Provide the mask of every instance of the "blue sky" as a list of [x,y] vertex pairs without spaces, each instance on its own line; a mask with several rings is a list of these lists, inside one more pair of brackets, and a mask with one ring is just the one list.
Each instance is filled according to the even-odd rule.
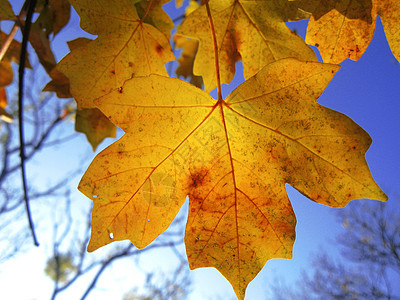
[[[375,180],[389,197],[388,205],[400,200],[400,94],[400,65],[391,53],[384,34],[381,22],[378,18],[375,34],[371,44],[358,62],[346,60],[318,101],[322,105],[341,112],[350,117],[369,133],[373,140],[372,144],[366,155],[367,161]],[[335,214],[336,210],[313,202],[303,196],[288,185],[287,190],[298,221],[296,231],[297,235],[292,260],[271,260],[249,286],[246,299],[259,299],[268,296],[268,285],[278,279],[283,280],[289,283],[298,279],[303,269],[307,270],[311,268],[311,256],[323,249],[336,257],[340,257],[335,246],[335,238],[342,230],[341,224],[336,221]],[[215,269],[205,268],[191,271],[193,282],[191,299],[211,299],[218,296],[223,299],[236,299],[229,283]],[[27,273],[32,278],[42,278],[36,275],[42,273],[43,281],[29,283],[33,286],[40,286],[44,289],[51,288],[50,280],[45,279],[42,266],[39,262],[43,260],[43,247],[38,249],[32,249],[29,253],[21,255],[12,265],[8,264],[0,273],[0,282],[4,282],[6,296],[10,292],[18,299],[24,299],[23,291],[16,288],[9,280],[15,279],[19,276],[10,275],[16,264],[29,266]],[[57,36],[53,42],[57,60],[61,59],[68,51],[65,41],[81,36],[82,32],[77,26],[77,15],[73,14],[72,23]],[[168,268],[168,254],[160,252],[146,258],[152,264],[152,268]],[[112,284],[104,280],[99,282],[100,291],[93,294],[98,299],[115,295],[116,291]],[[120,279],[121,275],[115,275],[115,271],[125,267],[121,264],[116,264],[106,276],[107,280]],[[242,75],[238,73],[230,87],[224,87],[224,96],[242,79]],[[289,25],[296,28],[301,35],[304,30],[304,22]],[[77,193],[75,197],[80,197],[87,206],[91,201]],[[82,137],[69,150],[86,142]],[[118,289],[130,290],[130,286],[118,284]],[[76,154],[68,158],[76,164]],[[108,140],[99,147],[104,148],[112,140]],[[122,270],[122,274],[131,274],[129,270]],[[34,265],[29,262],[40,256]],[[186,204],[180,212],[186,213]],[[344,209],[353,208],[351,204]],[[65,153],[56,153],[65,157]],[[69,164],[68,160],[64,163]]]

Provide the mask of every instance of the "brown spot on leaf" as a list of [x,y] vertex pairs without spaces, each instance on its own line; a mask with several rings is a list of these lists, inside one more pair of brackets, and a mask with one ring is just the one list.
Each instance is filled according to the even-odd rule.
[[209,170],[202,168],[190,173],[189,184],[189,188],[194,189],[199,187],[203,185],[208,181],[207,179],[209,171]]
[[157,44],[155,51],[156,49],[157,54],[161,56],[164,49],[159,43],[158,46]]

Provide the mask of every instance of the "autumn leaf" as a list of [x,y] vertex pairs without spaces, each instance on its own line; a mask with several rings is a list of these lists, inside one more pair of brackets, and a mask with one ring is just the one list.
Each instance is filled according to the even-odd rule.
[[[221,83],[229,83],[235,75],[235,64],[240,58],[243,62],[244,75],[246,79],[252,76],[268,63],[282,58],[291,57],[311,61],[316,61],[314,53],[305,43],[301,37],[295,34],[284,24],[294,13],[286,0],[274,1],[221,0],[215,1],[210,0],[209,4],[216,35],[220,69]],[[205,6],[202,6],[187,17],[178,29],[178,34],[200,40],[199,49],[194,64],[194,74],[203,77],[206,92],[210,91],[216,87],[216,79],[214,46],[210,29],[209,20]]]
[[338,1],[328,0],[298,0],[295,5],[312,13],[307,29],[306,42],[318,48],[324,61],[330,63],[339,63],[348,58],[354,60],[358,60],[366,50],[371,41],[374,34],[377,14],[381,15],[382,20],[388,40],[394,55],[399,59],[400,55],[400,34],[399,25],[400,5],[398,1],[394,0],[358,0],[354,1],[342,0]]
[[13,11],[11,4],[7,1],[9,0],[0,0],[0,20],[15,20],[16,18]]
[[43,91],[54,92],[55,92],[58,98],[72,98],[72,96],[70,92],[70,85],[69,80],[64,74],[59,71],[55,67],[50,71],[49,75],[52,79],[43,89]]
[[400,10],[400,5],[399,1],[395,0],[376,0],[377,4],[377,9],[382,21],[386,37],[393,54],[397,59],[400,63],[400,26],[399,22]]
[[371,142],[370,136],[345,115],[319,105],[316,101],[339,67],[335,65],[284,59],[267,65],[259,73],[242,84],[223,101],[216,101],[205,92],[179,80],[156,75],[132,78],[122,86],[94,101],[105,115],[126,133],[123,137],[96,156],[79,184],[79,190],[93,200],[92,232],[87,251],[92,251],[113,241],[129,239],[138,249],[147,246],[168,227],[189,194],[189,215],[186,228],[185,241],[189,264],[192,269],[211,266],[217,268],[231,283],[239,299],[243,299],[247,285],[271,258],[290,258],[295,237],[295,216],[285,190],[286,182],[314,201],[334,207],[344,207],[351,199],[364,198],[386,200],[386,196],[375,183],[370,173],[364,156]]
[[179,7],[181,7],[183,4],[183,0],[176,0],[175,3],[176,1],[176,6]]
[[76,271],[78,267],[74,263],[72,254],[68,253],[61,253],[63,254],[58,254],[54,257],[49,258],[46,263],[45,272],[46,275],[56,282],[60,282],[63,283],[67,281],[68,277]]
[[[0,87],[8,85],[12,83],[14,77],[12,67],[11,62],[19,63],[20,52],[21,48],[21,44],[17,41],[13,39],[4,56],[0,62]],[[4,32],[0,32],[0,49],[6,40],[8,36]],[[30,64],[27,57],[25,64],[27,68],[31,68]]]
[[[71,3],[81,18],[81,27],[89,33],[99,35],[96,39],[87,44],[72,51],[57,65],[57,69],[69,78],[71,86],[70,90],[76,101],[79,109],[94,107],[93,100],[122,85],[127,80],[135,76],[147,75],[153,73],[168,76],[164,64],[174,59],[167,37],[153,26],[143,22],[138,15],[134,4],[128,0],[113,2],[106,0],[98,0],[94,6],[92,1],[88,0],[83,1],[71,0]],[[84,69],[85,76],[81,76]]]
[[8,103],[7,100],[7,96],[6,92],[5,87],[0,87],[0,119],[5,122],[7,122],[9,123],[13,121],[13,118],[5,109]]
[[[152,25],[162,32],[165,36],[169,38],[171,30],[174,28],[174,24],[168,14],[163,10],[162,5],[163,5],[171,0],[147,0],[142,0],[136,4],[136,8],[139,16],[141,18],[145,15],[144,22]],[[146,10],[147,10],[149,5],[151,1],[151,7],[146,15]]]
[[85,134],[94,151],[95,151],[97,147],[106,137],[116,138],[116,126],[106,118],[100,110],[96,108],[91,109],[87,109],[77,110],[76,114],[75,129],[77,131]]
[[34,24],[32,24],[29,36],[29,41],[32,46],[37,54],[39,61],[44,68],[47,73],[50,73],[52,69],[56,66],[56,60],[50,46],[50,40],[46,34],[38,24],[36,21]]
[[200,88],[202,87],[203,83],[201,76],[197,76],[193,74],[193,69],[194,59],[198,49],[198,41],[190,39],[182,36],[174,35],[175,48],[182,49],[181,55],[177,60],[178,64],[179,64],[175,72],[177,76],[181,76],[185,78],[190,79],[190,83]]
[[[48,73],[52,80],[48,83],[46,85],[43,89],[43,91],[56,92],[57,97],[62,98],[71,98],[72,96],[70,92],[70,83],[68,78],[61,72],[55,67]],[[67,42],[70,52],[80,47],[88,44],[92,40],[90,39],[81,37],[71,41]]]
[[0,64],[0,87],[6,86],[12,83],[13,79],[13,72],[11,64],[9,61],[1,61]]
[[46,36],[49,36],[52,32],[55,35],[59,33],[61,29],[66,26],[70,18],[70,5],[68,0],[47,0],[44,4],[39,16],[36,21],[37,26],[44,29]]

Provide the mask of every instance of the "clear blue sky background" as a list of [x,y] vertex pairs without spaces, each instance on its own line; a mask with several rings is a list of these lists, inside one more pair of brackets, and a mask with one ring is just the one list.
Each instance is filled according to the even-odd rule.
[[[400,65],[391,53],[385,37],[381,23],[378,18],[375,35],[365,54],[356,62],[348,60],[342,63],[342,67],[318,101],[322,105],[341,112],[350,117],[369,133],[374,141],[366,156],[369,166],[376,181],[389,197],[388,206],[400,199]],[[323,249],[336,257],[340,257],[335,246],[335,238],[342,230],[341,224],[335,218],[335,209],[314,203],[287,185],[287,190],[298,220],[297,235],[292,260],[271,260],[249,286],[246,299],[261,299],[268,296],[268,285],[278,279],[291,283],[298,279],[302,270],[312,269],[311,256]],[[39,248],[17,258],[12,265],[6,265],[0,272],[0,280],[4,295],[13,295],[13,299],[24,299],[24,292],[12,281],[24,275],[11,275],[16,265],[25,266],[25,271],[32,278],[42,278],[37,282],[32,282],[33,291],[39,289],[51,289],[51,281],[43,276],[43,264],[31,262],[33,257],[41,257],[39,253],[44,248]],[[217,297],[224,299],[236,299],[231,286],[215,269],[206,268],[192,271],[191,275],[194,281],[192,286],[193,292],[190,299],[213,299]],[[82,31],[77,26],[79,17],[73,12],[71,23],[54,39],[53,44],[58,61],[68,52],[65,41],[70,40],[82,35]],[[127,285],[121,288],[121,284],[113,284],[102,279],[98,284],[99,288],[90,299],[112,299],[116,292],[115,286],[127,292],[132,286]],[[60,154],[67,163],[77,164],[76,156],[68,155],[77,144],[83,144],[84,137],[69,149],[53,155],[54,160]],[[158,253],[157,257],[151,256],[147,258],[156,267],[166,268],[168,263],[164,253]],[[109,274],[105,276],[106,280],[122,279],[120,275],[115,275],[116,271],[121,274],[122,264],[116,264]],[[224,96],[243,79],[239,71],[230,87],[224,87]],[[305,22],[290,24],[290,28],[297,28],[299,35],[304,35]],[[15,11],[19,11],[20,1],[11,1],[15,7]],[[77,193],[76,197],[81,197],[86,206],[91,201]],[[113,141],[108,140],[102,144],[102,148]],[[181,212],[185,214],[188,206],[184,206]],[[40,293],[36,299],[43,299],[40,295],[48,295]],[[351,204],[344,209],[352,209]]]

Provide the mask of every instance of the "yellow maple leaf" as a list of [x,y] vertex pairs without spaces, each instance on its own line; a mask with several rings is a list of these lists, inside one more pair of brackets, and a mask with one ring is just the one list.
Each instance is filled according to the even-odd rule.
[[334,207],[344,207],[351,199],[364,198],[386,200],[386,196],[374,182],[364,157],[371,141],[367,133],[349,118],[342,114],[319,105],[316,101],[339,67],[335,65],[299,61],[295,59],[283,59],[268,65],[233,91],[225,100],[216,101],[205,92],[181,80],[155,75],[134,78],[125,82],[122,86],[96,100],[96,104],[108,118],[125,131],[125,135],[95,157],[79,184],[79,190],[93,201],[92,232],[87,251],[92,251],[113,241],[129,239],[135,246],[142,248],[149,244],[168,227],[189,194],[189,215],[186,228],[185,241],[189,264],[192,269],[211,266],[217,268],[231,283],[239,299],[243,299],[247,285],[271,258],[290,258],[295,237],[295,216],[285,190],[286,182],[314,201]]
[[366,50],[371,41],[374,34],[377,14],[381,16],[387,38],[393,53],[399,61],[400,59],[400,32],[399,27],[400,5],[399,1],[395,0],[359,0],[355,1],[343,0],[338,1],[316,0],[300,0],[294,2],[298,6],[303,9],[312,13],[307,29],[306,42],[311,45],[318,47],[324,62],[333,63],[339,63],[348,58],[354,60],[358,60]]
[[[305,43],[301,37],[293,33],[284,23],[292,16],[292,9],[286,0],[270,1],[224,0],[210,0],[209,5],[213,20],[217,42],[221,77],[221,83],[230,83],[235,73],[235,62],[241,59],[243,63],[244,75],[246,79],[254,75],[267,64],[278,59],[289,57],[293,57],[304,60],[312,61],[316,60],[314,53]],[[189,15],[178,29],[179,34],[200,40],[199,48],[194,65],[194,74],[203,77],[206,92],[210,91],[216,87],[216,77],[214,55],[214,47],[206,7],[202,6]]]
[[[96,39],[87,44],[72,51],[57,65],[57,69],[69,78],[71,86],[70,90],[76,101],[79,109],[94,107],[93,100],[120,86],[127,80],[135,76],[154,74],[168,75],[163,64],[174,59],[167,37],[153,26],[143,22],[137,13],[134,3],[128,0],[124,0],[113,2],[106,0],[98,0],[94,6],[93,1],[87,0],[83,1],[71,0],[70,2],[81,17],[81,27],[89,33],[99,35]],[[82,77],[82,70],[86,72]]]

